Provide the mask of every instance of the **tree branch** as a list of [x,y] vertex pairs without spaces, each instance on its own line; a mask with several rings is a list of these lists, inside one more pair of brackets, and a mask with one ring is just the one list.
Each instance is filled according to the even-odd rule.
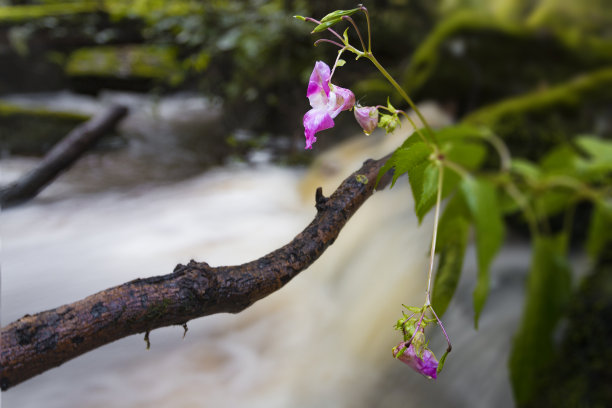
[[0,206],[5,207],[17,205],[33,198],[47,185],[75,162],[103,136],[111,131],[116,125],[128,112],[127,107],[115,105],[103,113],[80,125],[74,129],[48,152],[38,166],[32,171],[14,183],[0,190]]
[[[260,299],[276,291],[309,266],[333,243],[348,220],[374,191],[378,172],[389,156],[378,160],[369,160],[358,170],[345,179],[329,199],[323,196],[321,188],[317,189],[316,198],[317,213],[313,221],[288,244],[252,262],[236,266],[212,267],[203,262],[190,261],[187,265],[177,265],[171,274],[132,281],[97,293],[79,301],[33,315],[27,315],[1,329],[0,376],[0,387],[5,390],[43,372],[91,350],[132,334],[145,333],[160,327],[184,324],[194,318],[222,312],[238,313]],[[380,181],[378,187],[384,187],[391,177],[388,173]]]

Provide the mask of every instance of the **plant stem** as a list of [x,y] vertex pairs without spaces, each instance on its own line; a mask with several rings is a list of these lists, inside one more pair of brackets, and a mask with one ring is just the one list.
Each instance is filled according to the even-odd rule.
[[431,290],[435,253],[438,227],[441,202],[441,197],[442,191],[444,170],[444,166],[440,165],[439,166],[438,187],[436,201],[432,239],[430,258],[427,282],[426,298],[425,303],[426,307],[431,305]]
[[435,144],[435,136],[433,131],[419,110],[411,99],[406,93],[403,89],[394,79],[388,72],[377,60],[372,53],[368,51],[368,52],[363,55],[370,60],[387,80],[389,81],[396,90],[415,112],[421,121],[423,125],[427,130]]

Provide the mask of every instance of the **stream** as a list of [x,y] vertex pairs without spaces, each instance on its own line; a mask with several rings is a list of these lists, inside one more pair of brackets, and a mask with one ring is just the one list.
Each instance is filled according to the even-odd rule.
[[[353,217],[332,246],[313,265],[280,290],[239,314],[219,314],[190,321],[185,337],[181,326],[157,329],[150,334],[151,347],[148,351],[142,335],[131,336],[90,352],[2,393],[3,408],[218,407],[513,407],[507,367],[509,347],[521,313],[524,279],[529,260],[529,246],[519,241],[509,243],[494,264],[491,293],[477,332],[473,329],[472,290],[476,273],[473,249],[468,253],[461,285],[444,319],[454,348],[438,381],[425,379],[391,356],[391,348],[401,340],[393,325],[401,315],[402,303],[420,305],[423,301],[432,218],[426,218],[420,227],[413,212],[409,185],[404,178],[393,189],[375,193]],[[121,132],[131,135],[126,148],[89,154],[30,203],[1,212],[0,231],[2,235],[2,326],[22,316],[74,301],[100,290],[137,278],[170,273],[176,264],[195,259],[214,266],[237,264],[255,259],[287,243],[305,227],[315,215],[314,190],[321,185],[326,196],[367,157],[380,157],[401,143],[409,129],[405,125],[394,135],[357,136],[320,155],[310,168],[281,167],[266,160],[265,152],[248,161],[198,170],[201,158],[185,149],[177,151],[171,135],[180,133],[195,138],[206,120],[196,108],[189,110],[179,98],[161,100],[163,116],[148,114],[150,103],[134,104]],[[12,157],[1,161],[0,184],[13,180],[36,164],[36,159]],[[431,346],[439,358],[446,346],[441,332],[433,330]],[[423,106],[425,115],[445,122],[434,106]],[[204,106],[202,100],[192,99],[190,107]]]

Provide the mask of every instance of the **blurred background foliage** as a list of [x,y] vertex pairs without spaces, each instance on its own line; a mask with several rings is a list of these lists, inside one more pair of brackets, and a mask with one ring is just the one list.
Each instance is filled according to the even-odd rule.
[[[245,1],[145,0],[126,2],[114,0],[0,0],[0,94],[65,89],[92,94],[106,88],[164,93],[181,90],[194,90],[223,99],[227,124],[273,135],[300,137],[301,114],[308,108],[303,90],[315,58],[332,62],[335,51],[330,45],[311,46],[322,35],[310,36],[311,25],[290,18],[296,14],[322,17],[331,9],[353,8],[352,1],[254,0]],[[371,10],[375,54],[403,84],[416,100],[433,99],[443,104],[459,118],[483,106],[513,96],[543,92],[556,85],[612,64],[612,12],[604,0],[571,1],[567,0],[438,0],[385,0],[365,5]],[[512,112],[476,115],[477,121],[498,128],[501,134],[525,142],[527,125],[537,124],[539,137],[551,127],[567,135],[595,130],[609,136],[611,126],[601,111],[611,98],[601,81],[608,85],[609,75],[598,76],[587,98],[597,103],[582,104],[584,96],[568,95],[565,101],[538,105],[536,115]],[[353,89],[363,104],[382,104],[388,95],[395,96],[387,84],[365,63],[346,64],[335,81]],[[576,104],[588,105],[588,111],[576,108]]]

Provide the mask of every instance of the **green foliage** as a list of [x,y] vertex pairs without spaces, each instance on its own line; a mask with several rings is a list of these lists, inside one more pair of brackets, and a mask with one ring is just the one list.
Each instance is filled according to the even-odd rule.
[[337,23],[342,21],[342,17],[349,16],[358,12],[361,8],[355,8],[350,10],[338,10],[328,14],[321,19],[321,23],[314,28],[313,33],[321,32],[334,25]]
[[589,229],[589,233],[586,244],[587,253],[594,259],[598,259],[600,255],[607,248],[612,247],[612,205],[601,200],[597,200],[595,204]]
[[414,139],[414,133],[404,144],[393,153],[391,157],[380,170],[377,182],[379,181],[383,174],[392,169],[394,170],[391,187],[393,187],[398,178],[402,175],[411,171],[413,168],[426,162],[433,150],[423,143],[416,143],[413,145],[406,146],[407,142]]
[[558,322],[564,311],[566,304],[571,292],[571,274],[565,251],[567,238],[565,234],[552,237],[536,236],[534,240],[532,262],[528,283],[526,303],[520,328],[515,337],[509,363],[511,378],[515,394],[516,402],[521,405],[532,398],[538,376],[546,369],[554,353],[555,347],[553,339],[553,335]]
[[502,244],[504,236],[504,225],[497,201],[497,195],[495,185],[487,179],[466,177],[461,181],[461,191],[465,200],[475,227],[478,271],[476,286],[473,296],[475,317],[475,327],[478,328],[478,320],[487,298],[489,290],[490,272],[490,265]]
[[438,229],[438,238],[436,248],[436,252],[440,253],[438,269],[435,277],[432,301],[434,308],[440,316],[444,314],[453,296],[458,285],[461,274],[465,252],[467,247],[471,222],[470,221],[469,213],[464,200],[461,194],[455,194],[448,202],[440,221]]

